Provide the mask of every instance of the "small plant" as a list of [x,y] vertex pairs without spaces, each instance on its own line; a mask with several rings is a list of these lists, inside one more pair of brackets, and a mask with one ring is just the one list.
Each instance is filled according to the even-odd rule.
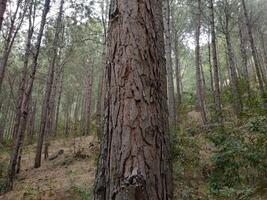
[[77,194],[77,198],[79,198],[76,200],[91,200],[93,198],[92,189],[82,186],[78,185],[74,185],[72,188],[73,191],[76,196]]

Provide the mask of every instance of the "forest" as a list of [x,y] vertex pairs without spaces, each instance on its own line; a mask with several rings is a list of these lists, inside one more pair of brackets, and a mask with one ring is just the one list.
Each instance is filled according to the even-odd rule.
[[267,200],[267,0],[0,0],[0,200]]

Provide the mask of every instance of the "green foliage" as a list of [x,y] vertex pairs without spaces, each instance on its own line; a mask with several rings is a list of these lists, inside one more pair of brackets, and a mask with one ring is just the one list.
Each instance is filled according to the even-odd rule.
[[1,161],[0,164],[0,194],[5,192],[7,191],[6,184],[6,176],[8,163],[3,161]]
[[217,196],[227,197],[229,199],[246,199],[257,187],[261,187],[262,184],[266,185],[267,165],[267,118],[259,116],[249,119],[249,121],[242,126],[237,128],[231,126],[231,124],[227,124],[227,128],[221,129],[214,129],[209,138],[216,145],[217,149],[212,158],[213,168],[209,181],[211,193]]
[[82,186],[78,185],[76,185],[72,187],[72,191],[74,192],[75,198],[75,199],[80,200],[91,200],[93,198],[93,194],[92,189]]

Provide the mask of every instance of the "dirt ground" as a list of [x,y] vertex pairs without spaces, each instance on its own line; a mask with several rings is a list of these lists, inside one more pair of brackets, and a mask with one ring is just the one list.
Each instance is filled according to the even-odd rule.
[[[87,137],[71,138],[55,140],[50,143],[49,152],[50,157],[57,154],[58,150],[64,150],[64,153],[60,155],[54,160],[50,160],[42,161],[42,166],[37,169],[32,168],[35,154],[35,145],[28,146],[24,149],[23,158],[21,166],[21,172],[17,178],[14,186],[14,190],[0,197],[0,200],[73,200],[86,199],[82,196],[90,196],[91,192],[89,188],[92,188],[95,175],[98,145],[95,138],[91,136]],[[8,159],[8,155],[5,156],[4,159]]]

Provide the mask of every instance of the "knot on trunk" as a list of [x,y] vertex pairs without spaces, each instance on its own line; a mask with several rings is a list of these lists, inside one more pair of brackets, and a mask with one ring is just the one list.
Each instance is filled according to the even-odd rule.
[[148,196],[146,192],[145,185],[146,187],[146,182],[144,178],[141,174],[135,174],[126,178],[123,182],[120,188],[116,191],[114,193],[112,197],[112,200],[148,200]]

